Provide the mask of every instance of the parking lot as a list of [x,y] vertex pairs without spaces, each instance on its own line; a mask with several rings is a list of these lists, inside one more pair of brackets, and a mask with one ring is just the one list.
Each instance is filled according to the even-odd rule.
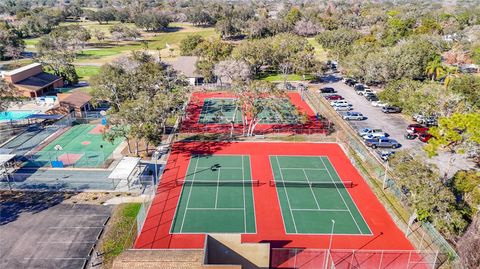
[[2,241],[0,255],[0,268],[84,268],[93,252],[93,248],[97,242],[109,218],[112,207],[82,204],[62,204],[59,194],[46,194],[41,196],[35,194],[35,199],[28,199],[25,194],[22,199],[2,200],[1,208],[0,237]]
[[[424,143],[417,139],[411,140],[407,140],[404,136],[406,127],[414,122],[399,114],[386,114],[382,112],[380,107],[374,107],[362,96],[357,94],[353,88],[343,83],[340,77],[331,75],[326,77],[327,81],[325,84],[315,85],[315,87],[332,87],[336,90],[336,94],[343,96],[349,103],[353,105],[353,111],[362,113],[367,119],[359,121],[349,121],[350,125],[357,130],[364,128],[380,128],[385,132],[389,134],[391,138],[396,140],[402,145],[398,150],[405,149],[410,150],[411,153],[427,158],[422,149]],[[473,163],[467,159],[462,155],[446,153],[440,153],[439,155],[429,160],[440,168],[441,173],[448,172],[449,176],[453,174],[458,170],[473,167]],[[448,161],[452,161],[451,165]]]

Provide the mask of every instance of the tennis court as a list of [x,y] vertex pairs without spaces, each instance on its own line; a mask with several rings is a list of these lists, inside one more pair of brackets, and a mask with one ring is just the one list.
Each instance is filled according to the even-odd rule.
[[264,109],[259,114],[260,123],[265,124],[295,124],[299,123],[299,118],[297,109],[294,107],[288,98],[276,98],[274,99],[271,98],[267,99],[261,99],[256,101],[263,104]]
[[[242,114],[241,110],[237,105],[235,98],[205,98],[198,122],[204,124],[230,124],[233,120],[236,125],[242,122]],[[299,120],[297,109],[292,104],[288,98],[269,98],[267,99],[260,99],[256,101],[262,104],[262,110],[259,114],[259,119],[261,124],[297,124]]]
[[237,124],[242,122],[242,117],[241,112],[238,108],[236,103],[236,99],[232,98],[208,98],[205,99],[199,119],[199,123],[208,124],[228,124],[232,122],[232,120]]
[[250,156],[238,155],[192,155],[190,160],[185,178],[176,182],[183,185],[182,190],[171,229],[171,233],[255,233],[256,229],[252,187],[256,184],[251,175]]
[[351,197],[346,188],[355,186],[352,182],[341,179],[327,157],[323,156],[278,156],[274,155],[269,157],[274,178],[269,184],[276,187],[286,234],[331,234],[333,226],[333,234],[364,235],[371,235],[372,233]]
[[[62,161],[64,166],[83,167],[100,167],[122,141],[124,139],[118,138],[111,143],[104,140],[101,131],[102,125],[79,124],[72,127],[67,131],[51,142],[42,149],[33,155],[29,156],[25,166],[30,167],[40,167],[50,165],[52,161]],[[55,146],[60,145],[61,149],[56,151]]]

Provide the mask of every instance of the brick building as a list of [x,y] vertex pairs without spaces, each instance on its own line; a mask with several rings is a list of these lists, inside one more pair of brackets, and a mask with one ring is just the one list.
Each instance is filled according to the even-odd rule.
[[37,63],[35,63],[10,71],[4,73],[3,76],[4,80],[8,82],[13,84],[20,92],[22,96],[34,98],[39,97],[45,95],[49,92],[52,92],[54,88],[63,87],[64,83],[62,78],[48,73],[44,72],[41,64]]

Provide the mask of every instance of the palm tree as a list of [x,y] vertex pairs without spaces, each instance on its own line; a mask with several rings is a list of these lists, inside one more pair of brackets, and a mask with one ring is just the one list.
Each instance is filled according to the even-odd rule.
[[451,83],[454,79],[459,77],[458,70],[458,68],[456,67],[446,67],[444,79],[443,83],[446,88],[448,88]]
[[440,57],[435,57],[435,59],[431,61],[427,64],[426,71],[427,76],[433,81],[437,80],[445,76],[446,72],[446,69],[444,65],[443,65]]

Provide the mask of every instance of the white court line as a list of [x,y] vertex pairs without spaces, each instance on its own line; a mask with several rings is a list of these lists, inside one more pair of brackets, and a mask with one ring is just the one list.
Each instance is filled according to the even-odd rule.
[[[186,209],[188,209],[189,202],[193,188],[193,184],[192,186],[190,186],[189,194],[187,199],[187,203],[186,205],[184,214],[181,225],[180,232],[181,233],[182,233],[183,227],[185,220],[187,211]],[[198,161],[199,159],[197,155],[195,168],[192,179],[192,184],[194,181],[197,169]]]
[[46,241],[38,241],[37,244],[94,244],[97,242],[95,241],[81,241],[77,242],[65,241],[50,241],[52,242]]
[[217,181],[216,187],[215,202],[215,208],[217,208],[218,200],[219,185],[221,184],[219,184],[220,178],[220,174],[221,170],[222,169],[218,168]]
[[[287,200],[288,205],[289,209],[292,219],[292,221],[294,225],[295,232],[298,232],[295,221],[292,210],[291,211],[292,206],[291,208],[287,190],[284,183],[283,186]],[[284,182],[283,174],[282,173],[280,164],[277,156],[275,156],[278,167],[280,172],[280,177],[281,175],[282,182]]]
[[53,258],[22,258],[25,260],[87,260],[87,258],[65,258],[59,257],[55,257]]
[[[313,197],[318,209],[321,209],[318,202],[314,192],[311,184],[309,184],[309,188],[311,191]],[[309,179],[306,173],[305,169],[302,169],[303,172],[306,178],[308,184],[309,183],[310,183]]]
[[306,170],[304,169],[313,170],[319,170],[324,171],[328,169],[322,168],[280,168],[283,170]]
[[245,210],[242,208],[188,208],[185,210],[210,210],[214,211],[229,210]]
[[[362,219],[367,227],[370,233],[370,235],[374,235],[373,234],[368,224],[360,211],[360,210],[354,199],[353,199],[347,191],[347,193],[351,200],[354,204],[358,212],[362,218]],[[333,167],[333,163],[330,160],[328,156],[325,156],[329,162],[334,169],[334,171],[338,178],[341,180],[340,177],[337,172],[335,168],[336,167]],[[363,236],[363,233],[362,234]]]
[[[237,167],[224,167],[222,166],[219,168],[224,169],[235,169],[239,170],[243,168]],[[209,167],[197,167],[197,169],[201,170],[206,169],[210,169],[213,167],[211,166]]]
[[290,209],[293,211],[323,211],[340,212],[346,212],[349,210],[345,209]]
[[56,216],[63,217],[73,217],[71,216],[78,217],[84,217],[97,216],[101,216],[108,217],[111,215],[99,214],[92,214],[86,215],[70,214],[61,214],[63,215],[58,215]]
[[93,229],[104,228],[104,226],[57,226],[53,227],[49,227],[48,229]]
[[[242,183],[243,197],[243,201],[244,219],[244,233],[246,233],[246,228],[247,230],[246,223],[246,203],[245,186],[245,182],[244,165],[244,157],[243,155],[241,156],[242,162]],[[253,188],[252,191],[253,193]]]
[[[343,196],[339,190],[333,179],[333,178],[329,170],[327,168],[327,171],[330,177],[330,179],[334,185],[344,204],[348,210],[348,211],[352,218],[354,222],[357,227],[358,230],[362,235],[363,233],[360,228],[353,215],[350,210],[348,205],[345,200]],[[325,168],[327,167],[322,157],[319,157],[323,164]],[[341,179],[340,180],[341,182]]]

